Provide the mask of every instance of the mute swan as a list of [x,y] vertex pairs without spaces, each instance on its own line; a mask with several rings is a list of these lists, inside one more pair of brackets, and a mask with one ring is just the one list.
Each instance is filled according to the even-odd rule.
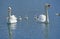
[[8,23],[16,23],[17,21],[17,17],[16,19],[15,15],[11,15],[11,7],[8,7]]
[[48,13],[48,9],[50,6],[50,4],[45,4],[45,14],[42,14],[38,16],[33,17],[38,21],[44,23],[49,23],[49,18]]

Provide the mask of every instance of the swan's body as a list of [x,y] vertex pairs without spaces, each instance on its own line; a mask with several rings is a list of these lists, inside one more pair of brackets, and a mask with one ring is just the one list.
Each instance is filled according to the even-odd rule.
[[40,15],[39,16],[38,21],[43,22],[47,21],[46,20],[46,16],[42,14]]
[[17,17],[16,19],[15,15],[11,15],[11,7],[9,7],[8,10],[9,14],[8,12],[8,23],[16,23],[17,21]]
[[17,18],[13,15],[12,14],[9,18],[8,16],[8,23],[16,23],[17,22]]
[[39,17],[41,22],[48,23],[49,23],[49,19],[48,12],[48,8],[50,8],[50,4],[46,3],[45,6],[45,15],[40,15]]
[[36,21],[43,23],[49,23],[49,18],[44,14],[40,14],[42,15],[36,16],[34,17]]
[[36,16],[35,15],[34,19],[39,22],[44,23],[46,20],[46,16],[44,14],[40,14],[42,15]]

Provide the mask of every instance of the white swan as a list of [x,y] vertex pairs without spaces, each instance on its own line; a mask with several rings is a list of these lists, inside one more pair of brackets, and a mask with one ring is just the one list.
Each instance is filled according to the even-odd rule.
[[48,9],[50,6],[50,4],[45,4],[45,14],[42,14],[38,16],[33,17],[38,21],[44,23],[49,23],[49,18],[48,13]]
[[17,17],[16,19],[15,15],[11,15],[11,7],[8,7],[8,23],[16,23],[17,21]]

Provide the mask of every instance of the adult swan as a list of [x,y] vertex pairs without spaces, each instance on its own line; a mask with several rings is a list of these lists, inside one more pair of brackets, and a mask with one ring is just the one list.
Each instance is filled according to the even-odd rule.
[[8,23],[16,23],[17,21],[17,19],[14,14],[13,16],[11,13],[12,8],[10,7],[8,7]]

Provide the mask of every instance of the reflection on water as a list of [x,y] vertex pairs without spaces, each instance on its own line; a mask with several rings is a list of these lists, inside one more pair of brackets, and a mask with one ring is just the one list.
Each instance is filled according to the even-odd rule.
[[12,39],[13,39],[13,33],[12,35],[13,32],[16,28],[16,23],[12,24],[7,24],[8,26],[9,38]]
[[48,34],[49,24],[42,24],[43,33],[44,39],[48,39]]
[[[9,38],[12,39],[14,38],[14,35],[16,37],[16,35],[14,33],[16,33],[15,30],[16,30],[16,28],[17,27],[16,24],[8,24],[8,32],[9,32]],[[49,29],[49,24],[45,24],[43,23],[41,24],[41,28],[42,30],[41,30],[43,32],[42,35],[44,36],[42,37],[43,39],[48,39],[48,37],[49,35],[48,35],[48,32],[49,30],[48,29]],[[22,27],[20,28],[22,31],[17,31],[20,32],[19,35],[23,34],[23,36],[25,36],[28,35],[29,36],[30,33],[29,31],[26,32],[25,29],[26,26],[28,28],[27,26],[24,25],[25,27],[22,28]],[[31,25],[28,30],[33,30],[36,27],[34,26],[34,28],[32,29]],[[34,36],[34,34],[31,35],[32,36],[32,38],[35,38],[35,37],[33,37]],[[24,32],[23,33],[21,33],[24,30]],[[36,31],[36,34],[37,34],[37,31]],[[37,28],[36,30],[38,30]],[[18,33],[17,34],[18,35]],[[27,34],[25,35],[25,34]],[[38,26],[37,26],[38,27]],[[31,27],[31,28],[30,27]],[[23,29],[23,30],[22,29]],[[20,34],[21,33],[21,34]],[[28,34],[27,33],[28,33]],[[38,35],[37,35],[38,36]],[[28,37],[27,37],[28,38]],[[37,37],[36,38],[37,38]],[[30,39],[31,39],[31,38]]]

